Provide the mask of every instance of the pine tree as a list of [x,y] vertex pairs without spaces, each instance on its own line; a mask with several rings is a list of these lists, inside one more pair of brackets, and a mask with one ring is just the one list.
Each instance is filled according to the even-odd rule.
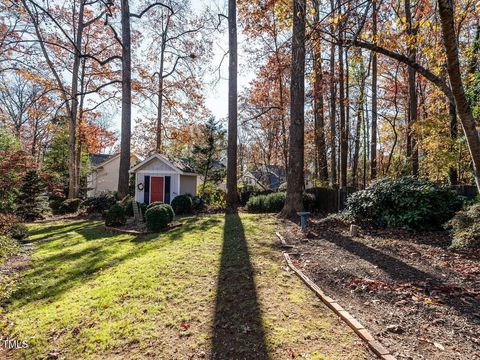
[[201,141],[197,144],[194,145],[192,152],[192,160],[197,171],[201,173],[204,179],[201,192],[203,194],[207,183],[210,182],[217,184],[223,180],[225,176],[225,168],[222,166],[214,166],[220,163],[222,153],[225,149],[225,142],[226,132],[215,119],[214,117],[210,117],[202,128]]
[[30,170],[25,175],[18,199],[18,207],[17,211],[19,216],[20,216],[26,221],[32,221],[42,217],[42,213],[44,208],[42,199],[40,196],[45,187],[41,178],[36,170]]

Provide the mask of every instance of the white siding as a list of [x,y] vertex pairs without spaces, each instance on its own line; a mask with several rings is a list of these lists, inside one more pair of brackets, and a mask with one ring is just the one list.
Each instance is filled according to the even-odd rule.
[[141,183],[145,186],[144,178],[145,174],[142,174],[136,173],[135,194],[135,200],[140,203],[143,203],[144,201],[144,190],[139,190],[138,188],[138,184]]
[[94,192],[96,196],[97,195],[102,192],[107,191],[117,191],[118,186],[119,170],[120,158],[119,156],[97,169],[96,177],[94,175],[95,181],[95,188]]
[[176,170],[157,158],[154,158],[136,170],[138,171],[146,171],[144,172],[151,171],[159,171],[170,172],[174,172],[178,171]]

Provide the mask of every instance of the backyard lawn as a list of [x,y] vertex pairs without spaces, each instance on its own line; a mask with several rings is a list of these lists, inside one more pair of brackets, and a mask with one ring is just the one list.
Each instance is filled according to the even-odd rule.
[[274,233],[279,225],[272,215],[217,215],[183,218],[184,226],[164,234],[137,236],[107,233],[99,221],[75,220],[31,225],[29,241],[34,247],[31,264],[18,278],[9,298],[3,300],[4,313],[1,318],[0,333],[27,342],[30,348],[8,352],[8,356],[15,358],[60,358],[73,359],[86,358],[237,359],[290,359],[294,358],[323,359],[365,359],[373,357],[358,338],[324,306],[296,276],[286,270]]

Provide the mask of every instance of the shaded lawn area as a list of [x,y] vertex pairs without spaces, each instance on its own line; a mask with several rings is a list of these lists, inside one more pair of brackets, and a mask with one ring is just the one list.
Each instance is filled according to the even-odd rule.
[[224,359],[289,359],[299,357],[314,359],[363,359],[372,357],[355,335],[342,323],[292,274],[284,270],[281,252],[277,248],[274,232],[279,225],[271,215],[226,215],[217,215],[184,218],[185,225],[167,233],[135,237],[131,235],[106,233],[101,222],[76,220],[32,225],[29,241],[36,246],[31,268],[24,273],[4,306],[6,312],[0,332],[28,342],[30,349],[9,352],[11,357],[38,358],[52,357],[79,358],[130,358],[194,359],[199,358]]

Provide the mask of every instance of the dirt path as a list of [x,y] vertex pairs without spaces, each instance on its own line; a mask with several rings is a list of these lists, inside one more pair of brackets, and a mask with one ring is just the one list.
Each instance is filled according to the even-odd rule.
[[288,235],[290,242],[296,244],[294,264],[305,272],[328,294],[336,299],[366,326],[386,346],[400,359],[480,359],[480,258],[478,253],[460,254],[447,250],[448,235],[442,232],[422,234],[416,234],[400,231],[361,231],[357,238],[350,237],[347,226],[337,222],[313,225],[310,239],[303,238],[295,228]]

